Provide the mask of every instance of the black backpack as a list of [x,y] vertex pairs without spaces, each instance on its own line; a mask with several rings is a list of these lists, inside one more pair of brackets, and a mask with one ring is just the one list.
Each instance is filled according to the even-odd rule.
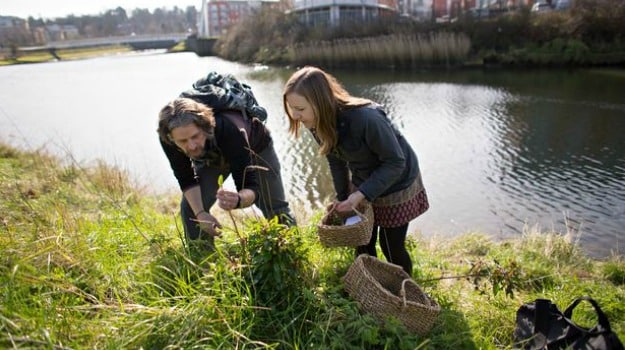
[[[623,345],[617,336],[611,329],[608,319],[596,301],[586,295],[575,299],[564,312],[560,311],[556,305],[547,299],[537,299],[533,302],[523,304],[517,311],[516,326],[514,332],[515,348],[527,350],[557,350],[561,349],[584,350],[624,350]],[[571,320],[573,309],[582,301],[587,301],[593,306],[597,317],[597,323],[593,328],[589,329],[578,325]]]
[[193,99],[209,106],[215,110],[237,110],[242,112],[245,117],[250,118],[256,118],[263,122],[267,120],[267,113],[265,109],[259,105],[252,91],[250,86],[240,82],[233,76],[229,74],[223,75],[213,71],[202,78],[198,80],[192,85],[192,89],[182,92],[180,96]]

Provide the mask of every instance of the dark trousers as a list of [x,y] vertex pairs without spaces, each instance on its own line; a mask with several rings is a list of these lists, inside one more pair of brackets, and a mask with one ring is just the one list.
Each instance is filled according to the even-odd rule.
[[[281,169],[279,161],[272,144],[259,153],[254,155],[254,164],[268,169],[267,171],[263,170],[257,170],[256,174],[260,187],[260,194],[254,203],[261,211],[266,218],[271,219],[277,216],[280,223],[290,226],[296,225],[296,222],[292,214],[288,203],[285,198],[285,193],[281,176]],[[204,208],[208,210],[213,206],[216,201],[216,192],[218,188],[218,179],[220,175],[225,179],[230,175],[230,171],[228,167],[209,166],[196,166],[196,173],[198,177],[201,191]],[[181,215],[185,233],[187,238],[193,240],[201,238],[207,240],[213,241],[213,237],[209,237],[201,232],[197,223],[193,221],[195,218],[193,211],[183,195],[181,202]]]
[[380,246],[385,257],[388,262],[401,266],[409,275],[412,275],[412,262],[409,254],[406,248],[405,243],[408,228],[408,224],[399,227],[387,228],[375,226],[373,228],[371,239],[368,245],[360,246],[356,248],[356,255],[367,254],[377,257],[376,244],[379,232]]

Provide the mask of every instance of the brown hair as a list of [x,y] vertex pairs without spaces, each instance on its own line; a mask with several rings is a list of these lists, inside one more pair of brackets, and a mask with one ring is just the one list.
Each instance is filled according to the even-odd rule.
[[177,127],[185,126],[193,123],[198,127],[207,133],[210,138],[214,136],[215,121],[213,112],[211,108],[190,98],[176,98],[163,107],[159,113],[159,121],[157,131],[161,140],[166,143],[173,144],[171,137],[171,131]]
[[335,77],[316,67],[310,66],[306,66],[293,73],[285,85],[283,93],[283,106],[285,111],[289,117],[289,132],[297,137],[299,136],[300,128],[301,123],[293,119],[289,112],[286,97],[288,94],[295,93],[302,96],[312,105],[315,118],[315,126],[316,134],[321,143],[319,154],[326,155],[335,147],[338,141],[338,137],[336,131],[336,123],[337,115],[340,110],[371,104],[370,100],[353,96],[349,94]]

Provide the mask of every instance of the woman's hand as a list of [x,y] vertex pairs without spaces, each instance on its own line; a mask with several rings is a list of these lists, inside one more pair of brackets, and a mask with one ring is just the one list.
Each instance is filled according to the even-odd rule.
[[347,213],[353,211],[365,197],[360,191],[356,191],[351,194],[345,201],[339,202],[335,204],[335,210],[339,213]]
[[196,221],[199,225],[201,230],[206,233],[213,237],[222,235],[220,230],[222,227],[221,225],[215,217],[206,211],[201,211],[197,216]]
[[228,191],[221,188],[216,193],[217,202],[220,208],[226,210],[230,210],[235,209],[240,207],[240,203],[241,199],[238,192]]

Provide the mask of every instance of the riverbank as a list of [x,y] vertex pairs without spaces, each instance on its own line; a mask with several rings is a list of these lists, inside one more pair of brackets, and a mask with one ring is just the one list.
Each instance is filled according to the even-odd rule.
[[[178,195],[149,196],[121,170],[101,163],[88,167],[38,151],[29,153],[0,143],[0,210],[4,233],[0,237],[1,347],[113,348],[217,347],[295,348],[492,349],[511,348],[516,309],[524,302],[547,297],[563,308],[579,295],[590,295],[598,301],[621,340],[625,340],[625,262],[621,256],[594,261],[583,254],[572,237],[544,232],[529,232],[515,240],[497,241],[485,234],[468,233],[449,241],[415,236],[409,245],[414,261],[413,279],[443,308],[431,332],[424,337],[411,334],[394,322],[382,324],[359,312],[354,302],[345,294],[341,278],[353,260],[351,249],[325,249],[320,246],[314,229],[321,213],[299,218],[299,231],[290,231],[235,211],[234,222],[224,211],[215,210],[226,229],[223,237],[217,240],[218,253],[206,259],[181,239],[181,226],[176,217]],[[584,325],[594,325],[596,318],[587,305],[576,310],[573,318]]]
[[[310,64],[327,68],[348,68],[398,70],[476,68],[524,68],[625,67],[625,32],[620,24],[624,9],[611,0],[596,5],[590,0],[579,0],[571,10],[535,14],[527,8],[510,11],[498,16],[478,19],[466,14],[451,22],[437,23],[426,21],[399,21],[395,18],[329,28],[317,28],[313,32],[279,10],[263,9],[262,15],[249,17],[217,39],[192,37],[172,48],[170,52],[191,51],[201,56],[214,55],[231,61],[281,66],[300,66]],[[99,48],[33,52],[4,53],[0,65],[43,62],[84,58],[129,51],[130,47],[99,47]]]
[[625,15],[625,7],[617,0],[598,1],[592,0],[577,0],[567,11],[532,12],[529,7],[514,8],[485,17],[476,17],[470,12],[462,13],[448,22],[389,18],[381,18],[377,21],[351,22],[336,26],[317,26],[312,30],[279,10],[263,9],[261,15],[246,18],[217,41],[215,51],[219,56],[231,61],[298,66],[310,64],[332,68],[360,66],[402,70],[441,68],[445,69],[468,66],[547,67],[576,67],[625,65],[625,31],[620,23]]
[[[0,58],[0,66],[19,64],[37,63],[58,61],[84,59],[128,53],[134,51],[129,45],[111,45],[109,46],[104,46],[88,48],[70,49],[61,49],[57,50],[53,53],[45,50],[39,51],[20,51],[13,57],[7,54]],[[167,51],[172,52],[180,52],[186,50],[184,42],[182,42]]]

